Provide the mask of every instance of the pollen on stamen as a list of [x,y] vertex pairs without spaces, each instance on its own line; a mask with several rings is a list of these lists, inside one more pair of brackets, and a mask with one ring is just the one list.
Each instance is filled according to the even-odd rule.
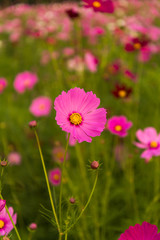
[[119,132],[120,131],[122,130],[122,126],[118,125],[116,125],[115,128],[115,130]]
[[77,125],[78,125],[82,122],[82,118],[80,114],[78,113],[72,113],[69,118],[69,120],[72,124]]
[[101,3],[97,1],[94,1],[93,4],[93,6],[97,8],[101,7]]

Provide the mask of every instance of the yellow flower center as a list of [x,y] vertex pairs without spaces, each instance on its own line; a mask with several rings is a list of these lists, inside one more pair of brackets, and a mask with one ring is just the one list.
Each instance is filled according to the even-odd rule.
[[122,130],[122,126],[120,125],[116,125],[115,127],[115,131],[119,131],[118,132]]
[[93,6],[97,8],[101,7],[101,3],[97,1],[94,1],[93,4]]
[[57,152],[56,155],[56,157],[60,159],[64,157],[64,154],[61,152]]
[[71,114],[71,115],[69,119],[71,123],[75,125],[79,125],[82,121],[82,118],[80,114],[78,113],[75,113]]
[[44,104],[40,104],[39,107],[40,110],[44,110],[45,109],[45,105]]
[[138,50],[141,48],[141,44],[139,43],[135,43],[134,46],[135,49]]
[[60,178],[61,177],[57,174],[56,173],[53,177],[53,181],[54,180],[58,181]]
[[4,226],[4,221],[2,220],[0,220],[0,228],[1,230]]
[[4,87],[3,84],[0,84],[0,91],[2,91]]
[[29,86],[30,82],[27,78],[24,82],[24,86],[27,87]]
[[152,141],[150,144],[151,149],[152,148],[156,148],[158,145],[159,144],[155,141]]
[[118,95],[122,98],[126,97],[126,93],[127,94],[125,90],[120,90],[118,93]]

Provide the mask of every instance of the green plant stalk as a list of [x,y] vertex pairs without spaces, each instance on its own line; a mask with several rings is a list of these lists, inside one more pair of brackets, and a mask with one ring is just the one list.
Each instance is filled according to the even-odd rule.
[[34,128],[34,131],[36,138],[39,151],[41,160],[42,162],[43,169],[46,181],[48,191],[51,205],[54,217],[55,217],[56,224],[57,224],[58,231],[60,234],[61,229],[60,231],[60,227],[59,223],[55,209],[55,208],[52,196],[50,187],[47,173],[44,160],[40,144],[39,138],[36,130]]
[[95,171],[97,171],[95,179],[93,186],[93,187],[89,196],[88,200],[85,205],[81,211],[79,215],[73,224],[62,233],[65,234],[68,232],[69,232],[69,231],[78,221],[81,217],[85,210],[89,204],[91,200],[93,194],[97,183],[98,175],[98,170]]
[[62,196],[63,186],[63,182],[64,168],[66,160],[66,156],[69,142],[70,134],[69,132],[68,136],[65,150],[64,159],[62,164],[61,175],[60,191],[59,200],[59,217],[60,227],[61,229],[62,221],[62,205],[61,207],[62,203]]
[[[11,221],[15,231],[18,239],[21,240],[21,238],[17,228],[14,223],[12,218],[9,212],[7,205],[5,205],[5,208],[8,215]],[[3,199],[2,194],[0,194],[0,198]]]

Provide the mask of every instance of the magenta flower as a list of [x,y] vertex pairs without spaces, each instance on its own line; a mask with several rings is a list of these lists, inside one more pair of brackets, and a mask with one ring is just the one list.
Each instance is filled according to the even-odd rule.
[[9,152],[8,158],[7,156],[8,161],[10,164],[11,165],[20,165],[21,161],[21,155],[17,152],[11,152],[10,154]]
[[51,99],[47,97],[41,96],[39,97],[38,97],[33,100],[29,109],[32,114],[37,117],[45,116],[49,115],[50,111],[51,113],[52,104]]
[[142,225],[138,224],[137,224],[134,226],[130,226],[125,232],[121,234],[119,239],[117,240],[143,240],[141,239],[148,240],[160,240],[160,233],[158,233],[158,229],[156,225],[153,225],[149,223],[145,222],[143,222]]
[[7,86],[7,82],[5,78],[0,78],[0,95],[2,93]]
[[105,1],[101,0],[83,0],[84,3],[86,8],[93,8],[93,10],[97,12],[112,13],[114,12],[114,6],[112,1],[110,0],[103,0]]
[[68,132],[66,133],[71,133],[72,137],[76,139],[80,143],[84,141],[91,142],[92,138],[90,137],[100,136],[101,132],[104,130],[106,121],[106,109],[102,108],[97,109],[100,103],[100,99],[95,96],[92,91],[86,93],[83,89],[77,88],[73,88],[75,89],[70,89],[67,93],[63,91],[61,95],[56,98],[54,103],[54,107],[56,111],[56,118],[57,123],[62,129],[62,130]]
[[121,136],[119,137],[123,137],[127,136],[128,132],[127,134],[128,128],[129,130],[132,126],[132,122],[127,120],[128,119],[124,116],[114,116],[108,120],[108,129],[111,133]]
[[160,156],[160,134],[157,134],[156,130],[152,127],[148,127],[143,130],[145,131],[140,130],[140,129],[136,132],[136,136],[140,143],[138,142],[133,143],[138,147],[143,149],[147,149],[141,154],[141,158],[145,158],[147,163],[153,156]]
[[[3,209],[0,213],[0,236],[8,235],[13,228],[12,222],[11,221],[5,208],[3,208]],[[9,212],[13,220],[14,224],[16,224],[17,216],[17,214],[14,214],[13,208],[11,207],[9,207]]]
[[88,52],[86,52],[85,55],[84,59],[87,67],[90,71],[91,72],[96,72],[97,70],[98,60],[92,53]]
[[29,90],[33,88],[36,83],[37,83],[38,79],[37,75],[31,72],[27,71],[20,73],[16,76],[14,83],[14,87],[17,92],[21,93],[21,94],[25,92],[26,89],[30,89]]
[[0,212],[3,210],[6,204],[6,200],[0,199]]
[[60,184],[61,180],[61,172],[60,168],[56,168],[50,171],[49,172],[49,180],[52,185],[56,186]]

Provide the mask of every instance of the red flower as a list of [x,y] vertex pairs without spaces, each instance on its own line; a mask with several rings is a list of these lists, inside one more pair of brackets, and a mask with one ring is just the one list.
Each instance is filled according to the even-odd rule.
[[103,0],[105,1],[101,0],[83,0],[84,4],[85,2],[85,7],[89,8],[93,8],[95,10],[93,11],[100,12],[109,13],[113,13],[114,11],[114,6],[112,1],[110,0]]
[[72,9],[68,9],[67,11],[66,9],[66,14],[67,14],[69,18],[74,19],[79,17],[79,14],[76,10]]
[[117,98],[127,98],[132,92],[132,88],[128,88],[124,85],[121,85],[121,87],[118,83],[115,87],[115,90],[112,91],[112,94]]
[[147,40],[143,38],[144,39],[132,38],[130,42],[126,43],[125,48],[126,51],[131,52],[137,50],[139,50],[144,47],[148,44],[148,40]]

